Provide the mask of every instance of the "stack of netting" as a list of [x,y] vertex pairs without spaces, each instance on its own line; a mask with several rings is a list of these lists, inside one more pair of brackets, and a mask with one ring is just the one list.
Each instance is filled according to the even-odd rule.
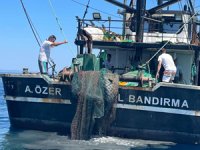
[[152,76],[149,72],[142,70],[144,71],[138,70],[134,70],[136,71],[131,71],[126,73],[122,75],[121,74],[119,85],[122,86],[131,87],[129,86],[134,87],[140,86],[143,87],[152,87],[152,84],[149,83],[156,83],[156,79],[152,77]]
[[[109,125],[114,118],[115,114],[115,110],[113,106],[117,99],[118,93],[118,82],[119,80],[118,75],[110,73],[106,70],[103,70],[99,71],[82,71],[74,74],[73,80],[72,83],[72,92],[74,95],[78,100],[77,108],[76,113],[72,122],[71,129],[71,137],[72,139],[83,140],[88,140],[94,131],[94,125],[96,125],[96,130],[98,130],[102,132],[106,132],[106,130]],[[96,124],[95,123],[96,120]]]

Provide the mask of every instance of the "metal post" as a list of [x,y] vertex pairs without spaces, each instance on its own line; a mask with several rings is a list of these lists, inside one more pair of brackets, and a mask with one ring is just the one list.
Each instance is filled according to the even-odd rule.
[[144,18],[143,16],[145,15],[146,7],[146,0],[137,0],[136,11],[137,11],[136,16],[136,21],[137,19],[136,24],[136,42],[143,42],[144,25]]
[[198,85],[199,80],[198,82],[199,78],[198,80],[199,72],[199,50],[195,50],[195,58],[196,72],[198,74],[195,75],[194,82],[195,85]]
[[109,32],[110,34],[111,22],[111,17],[108,17],[109,25]]
[[[126,13],[123,14],[123,27],[122,36],[124,40],[125,34],[125,29],[126,25],[125,27],[126,21]],[[128,0],[124,0],[124,5],[126,5],[127,1]],[[124,13],[125,11],[125,10],[124,8]]]
[[158,5],[159,5],[163,4],[163,0],[158,0]]
[[[80,36],[81,28],[81,24],[82,24],[80,19],[78,18],[77,17],[78,23],[78,27],[77,40],[80,41],[81,40]],[[84,45],[83,47],[82,43],[79,47],[79,51],[77,48],[77,54],[83,54]]]

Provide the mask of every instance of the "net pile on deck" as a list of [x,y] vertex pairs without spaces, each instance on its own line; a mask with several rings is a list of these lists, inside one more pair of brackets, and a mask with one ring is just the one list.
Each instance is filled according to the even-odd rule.
[[118,94],[118,75],[110,73],[105,70],[101,70],[103,71],[82,71],[74,75],[72,83],[72,92],[74,95],[78,100],[78,102],[76,112],[73,120],[71,126],[71,139],[84,140],[85,140],[89,139],[93,131],[95,122],[96,120],[97,127],[94,129],[99,130],[106,132],[106,129],[114,118],[115,111],[114,107],[112,107],[115,102],[116,102]]
[[153,85],[149,84],[153,82],[154,84],[156,81],[156,79],[151,76],[153,75],[146,71],[137,70],[133,70],[135,71],[131,71],[121,75],[120,78],[120,80],[119,85],[122,86],[128,86],[126,87],[133,86],[147,87],[151,87]]

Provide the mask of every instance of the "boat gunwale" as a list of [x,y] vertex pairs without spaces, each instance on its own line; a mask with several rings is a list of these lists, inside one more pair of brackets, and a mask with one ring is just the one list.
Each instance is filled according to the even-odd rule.
[[34,79],[33,78],[37,79],[39,78],[43,79],[49,84],[55,84],[66,85],[70,85],[70,84],[69,82],[59,81],[59,80],[55,78],[51,78],[47,75],[37,74],[33,73],[32,75],[32,73],[26,74],[12,74],[8,73],[10,74],[0,74],[0,78],[9,77],[24,78],[30,78]]

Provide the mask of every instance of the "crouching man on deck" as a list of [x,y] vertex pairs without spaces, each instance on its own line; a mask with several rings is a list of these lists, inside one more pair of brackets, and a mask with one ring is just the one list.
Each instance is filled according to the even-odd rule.
[[171,55],[166,53],[166,49],[163,48],[162,50],[162,54],[158,57],[158,64],[156,78],[157,79],[159,78],[159,74],[161,67],[162,64],[164,68],[165,69],[163,75],[162,82],[172,82],[174,79],[176,72],[176,68],[175,64]]

